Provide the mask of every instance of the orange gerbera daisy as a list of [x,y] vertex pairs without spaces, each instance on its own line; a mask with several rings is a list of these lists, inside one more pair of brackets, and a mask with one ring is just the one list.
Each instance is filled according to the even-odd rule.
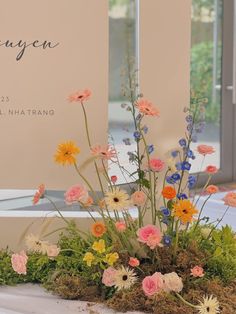
[[80,154],[80,150],[73,141],[69,141],[68,142],[62,143],[58,145],[57,151],[54,157],[56,162],[63,165],[67,165],[65,164],[71,165],[75,163],[76,161],[75,155],[76,156],[79,152]]
[[160,117],[160,113],[159,111],[152,103],[147,100],[143,99],[141,99],[136,102],[136,107],[138,108],[139,112],[145,115],[152,116]]
[[164,198],[168,199],[172,199],[176,196],[176,192],[174,188],[171,186],[165,186],[162,191],[162,194]]
[[91,227],[91,233],[96,237],[101,237],[105,232],[106,234],[106,226],[101,222],[98,222],[94,223]]
[[189,222],[189,223],[193,221],[193,216],[199,212],[189,200],[183,199],[185,200],[180,200],[176,203],[173,206],[174,212],[174,216],[180,219],[181,222],[185,224]]

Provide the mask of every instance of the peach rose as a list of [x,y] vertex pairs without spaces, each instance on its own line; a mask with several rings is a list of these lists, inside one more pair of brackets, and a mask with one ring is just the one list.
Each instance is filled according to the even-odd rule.
[[214,147],[207,145],[201,144],[203,145],[198,145],[197,148],[198,153],[205,156],[205,155],[214,153],[215,151]]
[[153,276],[148,276],[143,279],[142,284],[142,288],[146,296],[150,297],[158,293],[162,290],[163,286],[163,276],[161,273],[157,272],[152,275]]
[[214,174],[218,172],[218,170],[216,166],[210,165],[206,167],[205,172],[209,174]]
[[219,190],[220,189],[216,186],[214,185],[210,185],[206,188],[206,192],[209,194],[214,194],[218,192]]
[[172,273],[165,274],[163,277],[163,284],[164,282],[163,290],[167,292],[169,292],[173,291],[178,293],[183,290],[183,285],[182,278],[178,276],[176,272],[170,272]]
[[225,203],[225,205],[232,207],[236,207],[236,193],[234,192],[230,192],[228,193],[227,193],[223,199]]
[[150,170],[152,170],[154,172],[159,172],[163,170],[165,166],[165,163],[161,160],[156,158],[152,158],[151,160],[150,158],[149,165]]
[[138,206],[144,205],[146,201],[147,197],[143,191],[137,191],[135,192],[131,195],[131,199],[134,204]]
[[89,197],[88,192],[85,187],[81,186],[83,185],[78,184],[71,187],[66,191],[65,196],[65,201],[68,205],[72,204],[76,202],[86,203]]
[[115,278],[117,271],[112,267],[110,267],[105,270],[104,270],[102,278],[102,282],[105,286],[110,287],[114,286],[115,284]]
[[12,267],[15,272],[19,274],[23,274],[26,275],[27,271],[26,266],[28,258],[25,252],[23,251],[22,251],[18,254],[13,254],[11,257],[11,261]]
[[191,275],[194,277],[200,277],[200,278],[204,276],[204,272],[203,268],[199,266],[196,266],[192,268],[191,271]]

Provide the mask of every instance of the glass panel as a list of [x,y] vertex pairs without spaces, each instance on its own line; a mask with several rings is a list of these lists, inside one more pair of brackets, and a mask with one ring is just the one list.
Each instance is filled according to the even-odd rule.
[[[128,153],[136,150],[136,142],[129,136],[133,134],[133,120],[131,114],[127,111],[129,103],[124,95],[122,86],[127,79],[127,65],[133,58],[133,62],[135,62],[136,56],[136,48],[137,44],[136,39],[136,20],[137,0],[109,0],[109,131],[111,144],[114,144],[117,151],[120,164],[124,167],[131,173],[136,171],[136,167],[129,162],[129,157]],[[131,180],[127,174],[121,172],[120,168],[115,163],[109,165],[109,175],[116,175],[118,179],[117,183],[121,184]]]
[[[197,145],[202,143],[213,146],[217,152],[208,156],[206,160],[202,161],[202,157],[197,154],[196,158],[192,163],[192,167],[191,172],[198,172],[205,169],[207,165],[211,164],[220,168],[220,136],[221,114],[221,70],[222,48],[222,14],[223,0],[192,0],[192,33],[191,56],[191,88],[195,96],[205,97],[209,100],[206,106],[205,123],[205,127],[203,132],[198,134],[198,143],[192,144],[192,148],[195,152]],[[198,128],[201,129],[203,124]]]

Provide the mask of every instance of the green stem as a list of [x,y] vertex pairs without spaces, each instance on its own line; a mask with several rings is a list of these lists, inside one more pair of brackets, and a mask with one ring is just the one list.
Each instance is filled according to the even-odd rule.
[[86,184],[88,186],[90,190],[94,195],[95,197],[96,195],[96,194],[94,190],[89,182],[81,173],[76,163],[74,163],[74,166],[77,172],[81,178]]
[[198,307],[194,305],[185,300],[180,294],[176,293],[176,296],[184,303],[189,306],[193,308],[197,308]]
[[58,212],[59,216],[63,219],[66,224],[70,224],[69,223],[63,216],[60,211],[52,200],[45,195],[43,196],[53,205],[54,209]]

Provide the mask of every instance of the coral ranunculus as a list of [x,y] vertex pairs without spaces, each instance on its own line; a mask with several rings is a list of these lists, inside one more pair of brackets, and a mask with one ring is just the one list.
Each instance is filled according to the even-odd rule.
[[162,191],[162,193],[163,197],[167,199],[171,199],[175,198],[176,194],[176,190],[171,186],[165,186]]
[[201,144],[203,145],[198,145],[197,148],[198,153],[205,156],[205,155],[214,153],[215,151],[214,147],[207,145]]
[[210,174],[214,174],[218,172],[218,171],[217,167],[212,165],[208,165],[205,170],[206,173]]
[[104,233],[105,235],[106,231],[106,225],[105,227],[104,223],[100,222],[98,222],[94,223],[91,227],[91,232],[95,237],[99,237],[103,236]]
[[161,273],[157,272],[152,275],[153,276],[148,276],[143,279],[142,284],[142,288],[146,296],[150,297],[153,296],[162,291],[163,285],[163,276]]
[[149,165],[149,169],[154,172],[159,172],[163,170],[165,166],[165,162],[164,162],[160,159],[156,158],[152,158],[151,160],[150,158]]
[[209,194],[214,194],[218,192],[219,190],[220,189],[216,186],[214,185],[210,185],[206,188],[206,192]]
[[115,224],[115,226],[118,232],[124,232],[125,231],[127,227],[125,221],[117,221]]
[[138,267],[140,264],[139,260],[137,258],[131,257],[130,256],[129,263],[128,264],[132,267]]
[[223,199],[225,203],[225,205],[232,207],[236,207],[236,193],[234,192],[228,192]]

